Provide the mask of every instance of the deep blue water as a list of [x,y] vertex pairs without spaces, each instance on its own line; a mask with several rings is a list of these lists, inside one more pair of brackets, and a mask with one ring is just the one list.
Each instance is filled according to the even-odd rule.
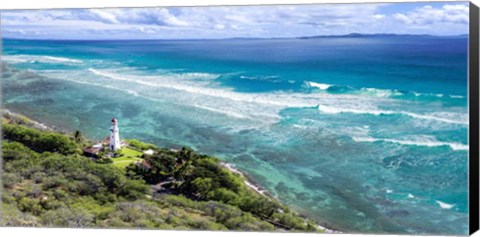
[[111,117],[118,117],[121,137],[138,139],[169,147],[190,146],[199,151],[220,157],[243,170],[275,196],[298,211],[334,228],[349,232],[439,234],[466,234],[468,229],[467,182],[468,127],[467,96],[467,37],[432,37],[398,36],[386,37],[295,39],[264,39],[129,41],[52,41],[4,40],[3,53],[4,70],[2,79],[4,106],[52,125],[71,130],[79,129],[92,139],[103,139],[107,134]]

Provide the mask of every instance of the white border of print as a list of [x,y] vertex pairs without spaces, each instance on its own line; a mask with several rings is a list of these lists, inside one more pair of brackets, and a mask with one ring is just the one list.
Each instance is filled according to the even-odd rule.
[[[71,1],[53,0],[1,0],[0,10],[11,9],[43,9],[66,8],[94,8],[117,7],[142,7],[165,6],[202,6],[225,5],[238,5],[297,4],[320,3],[354,3],[397,2],[418,2],[415,0],[330,0],[204,0],[200,1],[192,0],[92,0]],[[368,237],[397,236],[395,235],[364,235],[342,234],[312,234],[290,233],[238,232],[186,231],[145,230],[96,229],[45,228],[24,228],[0,227],[0,236],[26,236],[30,237],[34,236],[63,237],[85,237],[102,236],[129,237],[133,236],[150,237],[168,236],[185,237],[224,237],[228,234],[228,237],[309,237],[315,236],[334,237],[353,237],[357,236]],[[480,0],[471,0],[475,3],[480,6]],[[436,0],[420,0],[423,2],[433,2]],[[480,237],[480,232],[477,232],[473,237]]]

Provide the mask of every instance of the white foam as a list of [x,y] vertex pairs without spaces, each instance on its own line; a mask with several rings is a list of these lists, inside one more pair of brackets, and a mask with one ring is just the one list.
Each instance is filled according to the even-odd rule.
[[[100,70],[91,68],[84,71],[78,70],[73,71],[51,70],[43,70],[39,72],[45,74],[49,77],[95,86],[103,87],[123,91],[149,100],[161,102],[170,101],[184,105],[191,105],[215,113],[219,113],[231,117],[251,120],[255,120],[254,127],[262,126],[278,122],[281,118],[277,113],[286,106],[278,100],[290,100],[285,98],[280,98],[275,95],[248,93],[240,93],[231,91],[227,88],[212,88],[208,85],[204,87],[208,80],[202,80],[217,78],[219,75],[203,73],[178,73],[164,72],[159,75],[132,75],[132,69],[133,68],[118,68],[111,70]],[[130,83],[119,83],[119,81],[132,82]],[[92,73],[85,76],[85,72]],[[201,80],[197,80],[200,76]]]
[[312,87],[317,88],[321,90],[325,90],[329,88],[334,85],[327,84],[321,83],[320,83],[309,81],[305,81],[305,83],[308,87]]
[[[26,59],[20,58],[14,56],[4,55],[5,56],[1,56],[2,61],[6,61],[6,62],[14,64],[17,63],[24,63],[29,62]],[[30,61],[30,63],[31,63],[35,61]]]
[[384,115],[401,114],[409,116],[417,119],[432,120],[445,123],[455,124],[459,124],[468,125],[468,118],[462,118],[465,116],[459,116],[458,114],[454,115],[460,119],[455,119],[440,117],[430,114],[420,114],[404,111],[379,110],[372,108],[361,109],[353,108],[345,108],[333,107],[322,105],[318,105],[318,108],[321,112],[329,114],[351,113],[356,114],[369,114],[378,116],[379,115]]
[[[463,120],[457,121],[453,120],[455,113],[451,115],[435,114],[423,115],[406,112],[401,112],[377,109],[376,105],[388,103],[390,99],[369,98],[351,94],[305,93],[280,92],[260,93],[243,93],[235,91],[231,88],[219,87],[215,85],[217,78],[221,75],[195,72],[191,73],[164,71],[155,75],[145,75],[133,68],[100,69],[90,68],[86,71],[92,75],[84,75],[85,71],[79,71],[77,76],[67,73],[63,77],[70,80],[74,79],[117,87],[129,90],[128,93],[140,95],[147,98],[166,100],[171,100],[181,104],[194,105],[213,112],[239,118],[254,118],[269,123],[277,122],[281,118],[278,113],[285,108],[301,108],[318,106],[319,110],[325,113],[335,114],[342,113],[371,114],[375,115],[400,113],[412,117],[450,123],[464,124]],[[128,82],[130,83],[119,83],[119,81]],[[321,100],[322,105],[318,105]]]
[[[359,90],[365,93],[363,94],[368,94],[373,95],[379,97],[383,97],[400,96],[405,94],[397,90],[382,89],[372,88],[362,88]],[[435,93],[424,93],[414,92],[413,90],[412,94],[417,97],[424,96],[432,96],[440,98],[447,96],[445,94]],[[449,95],[449,97],[454,98],[464,98],[464,96]]]
[[243,76],[243,75],[239,77],[242,79],[254,80],[271,79],[275,79],[279,77],[277,76],[257,76],[259,77],[255,76]]
[[207,110],[211,112],[223,114],[231,117],[243,119],[250,119],[251,117],[238,113],[233,112],[225,110],[215,108],[207,107],[208,106],[195,105],[195,107],[202,109]]
[[216,88],[208,87],[194,80],[194,78],[199,76],[215,78],[219,75],[200,73],[178,74],[151,76],[129,75],[123,75],[106,71],[89,68],[88,70],[96,75],[121,81],[126,81],[151,87],[164,88],[188,92],[188,93],[220,98],[227,99],[233,101],[274,106],[278,108],[297,107],[310,107],[314,106],[320,97],[308,97],[308,95],[300,94],[274,93],[243,93],[235,92],[228,88]]
[[[162,84],[156,84],[153,82],[162,81],[176,81],[174,82],[189,80],[211,80],[215,79],[220,76],[216,74],[204,73],[193,72],[185,73],[171,73],[165,72],[161,75],[156,75],[152,76],[148,75],[131,75],[122,73],[122,74],[117,73],[107,70],[101,70],[90,68],[87,70],[96,75],[113,79],[118,80],[126,81],[152,86],[159,86]],[[131,68],[126,68],[123,70],[131,70]]]
[[[369,96],[379,97],[388,98],[388,97],[401,95],[404,94],[396,90],[383,89],[371,88],[361,88],[351,93],[353,94],[358,93],[356,94],[361,94]],[[335,85],[328,84],[309,81],[305,81],[305,85],[308,87],[313,88],[317,88],[321,90],[326,90]]]
[[82,63],[83,61],[76,59],[69,58],[63,57],[58,57],[43,55],[6,55],[2,56],[2,60],[5,60],[6,62],[13,63],[28,63],[26,62],[33,63],[39,62],[44,63]]
[[80,84],[85,84],[89,86],[93,86],[102,87],[114,90],[125,92],[134,96],[139,96],[139,95],[136,91],[127,89],[123,89],[121,88],[108,85],[99,83],[95,83],[82,81],[63,78],[61,79],[64,80]]
[[[286,99],[282,99],[270,94],[268,95],[250,93],[240,93],[232,91],[227,88],[213,88],[203,82],[195,79],[199,76],[212,79],[218,77],[218,75],[201,73],[180,73],[168,74],[153,76],[133,75],[113,73],[109,71],[90,68],[88,71],[104,78],[130,82],[148,87],[141,90],[142,94],[151,91],[148,97],[155,97],[160,96],[163,98],[167,97],[174,100],[178,103],[194,105],[196,107],[210,111],[210,112],[219,113],[232,117],[244,119],[254,119],[259,121],[258,125],[267,123],[269,124],[277,122],[280,118],[278,112],[286,105],[281,101],[286,101]],[[156,88],[176,90],[171,92],[156,92],[151,90]],[[305,104],[293,104],[298,106],[302,106]]]
[[380,110],[372,109],[366,109],[346,108],[340,108],[323,105],[318,105],[318,108],[321,112],[329,114],[351,113],[356,114],[370,114],[375,115],[388,114],[392,114],[396,112]]
[[82,61],[80,60],[68,58],[60,57],[46,56],[44,56],[42,57],[48,60],[60,62],[64,62],[77,63],[82,63]]
[[[342,108],[334,106],[318,105],[318,109],[325,113],[334,114],[343,113],[366,114],[378,115],[387,114],[403,114],[415,118],[454,124],[468,124],[468,119],[458,120],[432,115],[425,115],[404,111],[400,111],[380,110],[373,107],[361,108],[362,103],[358,101],[359,98],[352,95],[314,95],[309,95],[297,93],[263,93],[240,93],[232,91],[227,88],[212,88],[205,84],[193,83],[194,79],[199,77],[213,79],[218,77],[219,75],[204,73],[186,73],[151,76],[126,75],[90,68],[89,71],[97,75],[117,80],[126,81],[144,85],[150,87],[159,87],[177,90],[195,94],[217,97],[234,101],[268,105],[280,108],[297,107],[310,107],[315,105],[318,100],[329,98],[343,98],[345,103],[349,99],[356,99],[358,103],[354,103],[352,107],[348,108]],[[312,82],[318,87],[325,88],[330,85]]]
[[418,137],[403,140],[383,138],[363,137],[352,137],[353,140],[357,142],[384,142],[395,143],[403,145],[424,146],[431,147],[448,146],[453,150],[468,150],[470,146],[463,144],[459,143],[447,142],[443,142],[435,140],[435,138],[428,136],[416,136]]
[[455,206],[454,204],[450,204],[440,201],[436,200],[436,202],[441,208],[446,209],[450,209],[454,207]]
[[302,125],[297,124],[293,124],[292,127],[300,129],[308,129],[309,127]]
[[[414,113],[406,112],[401,112],[401,113],[415,118],[429,120],[433,120],[446,123],[457,124],[469,125],[468,119],[458,119],[459,120],[454,119],[438,117],[433,115],[423,115]],[[460,116],[458,117],[460,118]]]
[[410,193],[406,196],[409,198],[414,198],[416,197],[412,194]]
[[359,90],[364,94],[371,95],[378,97],[388,97],[398,95],[402,95],[402,93],[395,90],[382,89],[370,88],[363,88]]
[[460,95],[452,95],[437,93],[426,93],[410,92],[412,93],[416,96],[418,97],[421,96],[427,96],[440,98],[447,97],[457,99],[462,99],[467,97]]

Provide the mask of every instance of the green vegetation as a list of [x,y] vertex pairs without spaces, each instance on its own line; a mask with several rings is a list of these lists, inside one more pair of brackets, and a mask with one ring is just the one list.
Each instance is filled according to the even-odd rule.
[[156,146],[152,144],[144,143],[140,141],[133,139],[128,139],[124,140],[132,147],[141,150],[155,149],[156,147]]
[[82,152],[75,142],[64,135],[58,133],[42,131],[32,128],[27,127],[22,125],[16,125],[4,123],[2,127],[3,131],[3,135],[4,139],[16,141],[21,143],[33,150],[39,152],[57,152],[65,155],[69,155]]
[[143,153],[144,152],[138,151],[127,147],[125,147],[120,150],[121,157],[128,157],[133,158],[138,157],[138,158],[142,157]]
[[144,153],[133,150],[129,148],[122,148],[121,152],[119,153],[122,154],[118,157],[114,158],[112,158],[114,166],[124,169],[129,165],[137,161],[141,161],[142,160],[141,157],[143,154]]
[[141,179],[151,184],[168,181],[167,187],[194,200],[207,201],[214,201],[224,203],[230,205],[281,228],[306,231],[312,231],[316,230],[316,224],[310,221],[306,221],[294,213],[287,207],[269,198],[257,193],[245,185],[244,178],[219,165],[219,160],[215,158],[204,155],[198,154],[187,148],[183,148],[180,152],[172,151],[158,150],[154,155],[145,157],[146,162],[152,167],[148,169],[134,165],[127,166],[127,176],[136,179]]
[[[79,131],[69,136],[49,131],[39,130],[6,120],[3,121],[3,163],[4,171],[2,175],[3,186],[1,211],[2,217],[0,225],[15,226],[101,227],[221,230],[245,230],[268,231],[279,229],[298,231],[318,231],[315,223],[299,216],[280,203],[257,193],[245,185],[243,177],[221,166],[218,159],[197,153],[187,148],[177,151],[159,148],[138,141],[130,140],[130,145],[137,149],[153,149],[155,154],[141,158],[142,152],[127,148],[122,149],[118,158],[112,158],[113,162],[97,162],[81,155],[81,147],[85,141]],[[152,193],[153,184],[158,193]],[[133,165],[134,161],[143,161]]]
[[138,161],[142,161],[142,158],[143,152],[127,147],[123,147],[118,153],[118,157],[115,157],[110,160],[112,160],[114,165],[119,168],[124,169],[129,165],[134,163]]

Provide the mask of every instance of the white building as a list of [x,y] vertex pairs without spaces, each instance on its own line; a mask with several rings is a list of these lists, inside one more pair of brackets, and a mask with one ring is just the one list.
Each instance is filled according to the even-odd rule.
[[110,136],[109,143],[109,148],[114,151],[120,149],[121,147],[121,143],[120,139],[118,126],[117,119],[115,118],[113,118],[111,122]]
[[154,150],[150,149],[143,151],[143,154],[148,155],[153,155],[154,154]]

